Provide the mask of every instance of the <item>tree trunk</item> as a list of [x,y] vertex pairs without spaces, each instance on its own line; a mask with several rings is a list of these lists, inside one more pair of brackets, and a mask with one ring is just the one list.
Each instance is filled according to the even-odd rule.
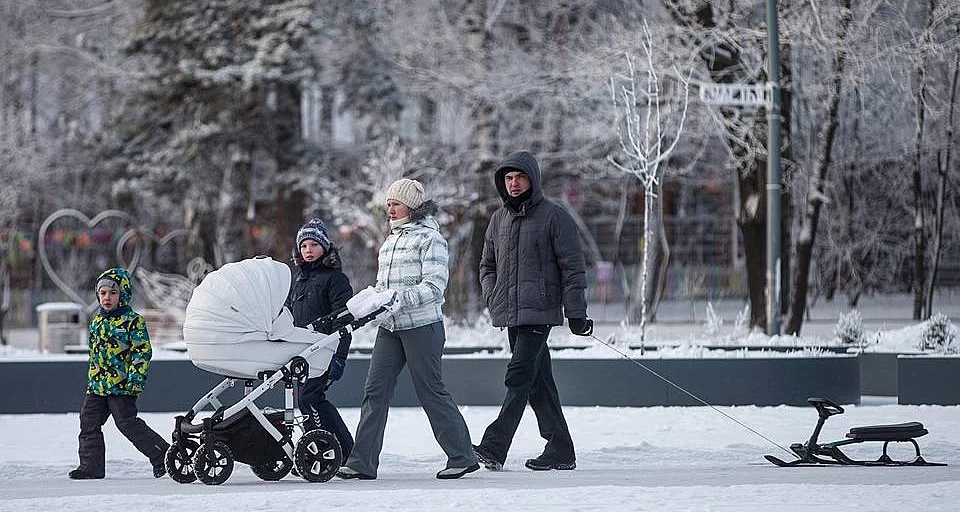
[[[766,282],[765,264],[766,240],[765,209],[761,207],[765,200],[765,194],[761,193],[763,180],[759,165],[738,160],[737,177],[738,194],[740,201],[737,211],[737,222],[743,238],[748,295],[750,310],[750,326],[766,329],[766,300],[765,296]],[[751,168],[738,168],[747,165]]]
[[184,223],[188,233],[186,247],[186,260],[189,261],[195,258],[201,258],[216,268],[220,266],[217,262],[214,240],[216,236],[214,222],[211,215],[204,213],[204,208],[199,208],[190,198],[183,202],[184,216]]
[[[912,288],[914,298],[913,305],[913,320],[922,320],[924,303],[923,292],[923,285],[926,278],[925,273],[925,266],[926,240],[924,234],[925,214],[923,204],[921,162],[924,116],[925,109],[923,105],[924,88],[921,84],[916,100],[917,113],[915,145],[912,174],[911,187],[914,205],[914,226],[913,231],[914,253],[913,277]],[[919,72],[921,83],[924,81],[922,68]]]
[[[780,309],[779,313],[781,318],[785,317],[789,310],[789,299],[791,290],[788,278],[792,264],[793,233],[792,229],[793,211],[791,207],[793,198],[789,187],[781,185],[781,228],[781,256],[779,273],[780,294],[779,301]],[[794,162],[790,132],[792,120],[793,96],[789,88],[781,91],[781,103],[780,114],[781,141],[788,141],[780,147],[781,155],[781,162]],[[789,84],[793,82],[791,61],[792,57],[792,48],[790,44],[781,44],[780,53],[780,68],[781,84]],[[781,183],[787,183],[793,180],[792,166],[786,165],[781,170]]]
[[953,138],[953,129],[954,117],[957,95],[958,75],[960,75],[960,55],[955,55],[954,67],[950,84],[950,99],[948,109],[948,117],[945,129],[945,146],[942,158],[938,158],[938,176],[934,234],[931,272],[927,283],[926,296],[926,307],[925,318],[930,318],[933,313],[933,298],[936,278],[938,274],[943,242],[944,230],[945,193],[950,168]]
[[223,177],[218,208],[216,212],[217,219],[215,255],[217,268],[226,263],[234,262],[253,255],[245,253],[247,230],[247,212],[250,196],[251,170],[251,162],[249,153],[238,147],[232,147],[231,152],[230,163]]
[[[810,179],[805,211],[796,245],[796,260],[791,282],[791,298],[788,317],[784,332],[788,334],[799,335],[807,305],[807,297],[809,285],[809,276],[813,249],[821,210],[825,196],[826,176],[832,161],[832,150],[835,135],[839,122],[839,107],[842,90],[842,78],[846,60],[842,52],[837,52],[835,56],[823,129],[818,136],[818,148],[815,160],[815,168]],[[840,19],[837,31],[837,38],[841,43],[845,40],[848,27],[852,18],[850,10],[851,0],[846,0],[841,8]]]
[[[733,156],[740,201],[737,214],[737,220],[743,239],[750,313],[750,327],[759,327],[766,330],[766,246],[765,177],[766,160],[753,156],[766,137],[767,121],[761,117],[751,117],[749,121],[741,120],[738,114],[726,108],[722,113],[725,126],[736,127],[727,129],[725,141]],[[717,83],[755,83],[763,79],[762,72],[754,73],[748,72],[755,67],[744,64],[740,49],[734,44],[703,38],[702,34],[709,33],[717,28],[718,21],[713,2],[686,2],[678,0],[660,0],[676,24],[690,29],[695,40],[693,44],[700,48],[699,55],[709,71],[711,79]],[[789,129],[789,123],[784,123],[782,129]]]
[[648,191],[645,195],[644,248],[642,258],[642,269],[634,284],[634,291],[630,296],[640,299],[639,303],[634,303],[631,308],[631,322],[640,322],[642,332],[644,324],[655,320],[665,282],[670,253],[666,233],[662,208],[662,186],[657,185],[654,190]]
[[0,282],[0,345],[7,345],[8,341],[5,335],[6,331],[5,320],[10,309],[11,302],[10,291],[10,274],[9,267],[7,263],[7,257],[6,250],[0,254]]
[[627,306],[624,311],[625,317],[629,320],[630,316],[629,312],[630,296],[628,282],[625,268],[621,254],[623,235],[626,219],[627,206],[631,196],[631,186],[635,181],[631,175],[625,175],[621,189],[621,193],[618,208],[618,214],[614,232],[614,241],[613,266],[620,278],[620,289],[625,297]]
[[[305,195],[301,192],[282,189],[277,192],[276,204],[274,206],[272,223],[274,231],[273,247],[275,251],[274,257],[281,261],[289,261],[293,256],[293,251],[298,250],[295,241],[295,234],[306,221],[304,211]],[[334,232],[334,240],[338,245],[342,243]],[[341,256],[349,258],[349,255],[342,254]]]
[[[451,274],[447,291],[446,313],[456,322],[471,322],[470,315],[481,309],[478,275],[480,257],[482,253],[485,232],[491,214],[499,205],[499,198],[496,193],[492,172],[497,160],[497,112],[495,106],[481,97],[473,117],[475,121],[469,143],[474,166],[470,174],[477,197],[476,206],[468,210],[464,222],[471,233],[459,246],[456,254],[451,254],[451,261],[456,261],[456,267],[461,270]],[[466,34],[467,46],[475,59],[475,67],[471,71],[477,80],[482,80],[489,68],[489,57],[486,24],[486,5],[482,0],[468,0],[463,9],[462,27]]]

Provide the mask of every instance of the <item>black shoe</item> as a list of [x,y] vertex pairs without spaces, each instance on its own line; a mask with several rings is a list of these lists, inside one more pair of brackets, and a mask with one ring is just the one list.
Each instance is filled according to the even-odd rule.
[[364,474],[357,471],[347,466],[343,466],[337,471],[336,476],[342,479],[374,480],[377,477],[373,476]]
[[567,461],[559,461],[543,457],[542,455],[533,459],[528,459],[525,463],[525,467],[532,470],[539,471],[549,470],[553,469],[558,470],[572,470],[576,468],[576,464],[575,460]]
[[487,469],[493,471],[502,471],[503,463],[495,459],[491,453],[481,446],[477,445],[472,446],[480,464],[481,464]]
[[152,469],[154,478],[162,478],[166,473],[166,469],[165,464],[162,460],[161,462],[156,464],[152,464]]
[[92,479],[103,479],[105,475],[101,474],[96,474],[90,473],[82,469],[78,468],[69,472],[69,479],[81,480]]
[[446,468],[437,473],[436,478],[441,479],[457,479],[469,473],[479,470],[480,466],[478,463],[475,463],[469,467],[451,468]]

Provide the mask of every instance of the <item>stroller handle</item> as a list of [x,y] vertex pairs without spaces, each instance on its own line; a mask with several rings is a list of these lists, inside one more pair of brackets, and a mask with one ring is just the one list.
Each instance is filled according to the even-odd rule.
[[327,334],[335,332],[339,330],[343,327],[350,324],[354,321],[353,315],[349,312],[348,308],[344,307],[328,315],[319,317],[310,324],[314,330]]

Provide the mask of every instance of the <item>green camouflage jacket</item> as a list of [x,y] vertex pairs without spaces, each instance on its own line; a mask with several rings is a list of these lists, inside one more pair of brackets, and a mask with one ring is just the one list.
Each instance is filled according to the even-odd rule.
[[138,395],[142,393],[150,363],[152,350],[145,321],[141,315],[132,310],[132,286],[129,274],[124,268],[112,268],[101,273],[97,280],[110,279],[119,285],[120,302],[112,311],[105,311],[101,308],[89,325],[88,346],[89,350],[88,393],[104,396],[109,395]]

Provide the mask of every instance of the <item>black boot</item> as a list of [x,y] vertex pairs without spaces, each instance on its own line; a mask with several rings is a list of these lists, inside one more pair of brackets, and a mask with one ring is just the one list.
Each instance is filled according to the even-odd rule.
[[479,462],[481,464],[487,469],[493,471],[502,471],[503,463],[499,461],[486,449],[478,445],[474,445],[473,448]]
[[541,455],[538,457],[533,459],[529,459],[525,462],[525,466],[529,469],[537,471],[549,470],[553,469],[560,470],[572,470],[576,468],[576,464],[575,460],[563,461],[556,460],[552,458]]
[[69,478],[77,480],[96,479],[103,479],[105,474],[101,473],[95,474],[81,468],[78,468],[69,472]]
[[166,473],[165,461],[159,461],[161,462],[151,464],[154,478],[159,478],[163,477]]

